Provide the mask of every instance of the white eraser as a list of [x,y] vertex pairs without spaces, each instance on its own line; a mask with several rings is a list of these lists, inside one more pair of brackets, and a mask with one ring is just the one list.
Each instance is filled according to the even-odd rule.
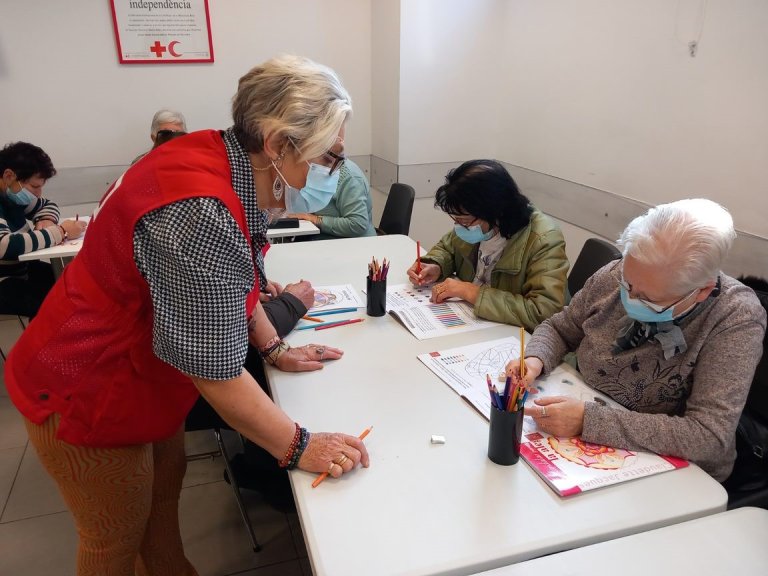
[[440,435],[432,435],[430,441],[433,444],[445,444],[446,440],[444,436]]

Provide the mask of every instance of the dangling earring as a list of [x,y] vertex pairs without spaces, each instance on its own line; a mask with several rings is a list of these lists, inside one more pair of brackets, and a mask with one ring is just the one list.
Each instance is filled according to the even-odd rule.
[[283,195],[284,191],[284,185],[282,180],[278,174],[273,182],[272,191],[273,195],[276,201],[280,201]]
[[285,147],[280,154],[276,159],[272,161],[272,166],[276,169],[277,174],[273,182],[272,191],[274,197],[276,201],[280,201],[284,193],[284,184],[282,180],[281,176],[279,172],[279,166],[281,166],[285,153]]

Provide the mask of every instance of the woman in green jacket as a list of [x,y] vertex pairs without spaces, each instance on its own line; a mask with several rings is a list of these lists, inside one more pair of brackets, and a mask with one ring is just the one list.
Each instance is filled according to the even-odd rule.
[[566,300],[566,281],[569,265],[566,255],[563,235],[555,223],[532,206],[503,166],[494,160],[471,160],[449,172],[445,183],[436,192],[435,205],[451,217],[456,225],[431,250],[408,270],[409,279],[417,286],[433,283],[431,300],[438,303],[452,297],[458,297],[472,304],[477,317],[524,327],[530,332],[540,323],[562,309]]

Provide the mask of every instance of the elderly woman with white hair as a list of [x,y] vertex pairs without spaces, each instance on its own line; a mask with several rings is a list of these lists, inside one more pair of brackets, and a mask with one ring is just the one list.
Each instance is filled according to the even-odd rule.
[[[556,367],[566,353],[575,350],[580,371],[586,383],[629,409],[625,411],[565,397],[541,398],[527,410],[543,431],[560,436],[580,435],[585,441],[627,449],[646,450],[691,460],[721,482],[729,476],[735,459],[735,432],[762,349],[767,315],[752,290],[720,270],[735,237],[732,218],[723,207],[706,199],[688,199],[657,206],[631,222],[618,240],[624,257],[598,270],[574,297],[569,306],[538,326],[526,348],[527,383]],[[508,364],[509,374],[518,374],[519,360]]]
[[7,359],[5,383],[11,399],[24,416],[31,443],[59,487],[75,519],[80,539],[77,575],[132,574],[196,575],[183,553],[178,522],[178,503],[185,466],[183,420],[200,393],[231,426],[274,456],[284,468],[328,473],[335,478],[370,460],[359,438],[341,433],[309,433],[274,404],[243,367],[249,340],[269,363],[290,371],[321,369],[324,361],[341,358],[341,350],[316,344],[293,349],[279,337],[258,301],[266,284],[262,254],[267,245],[265,208],[280,213],[306,194],[332,196],[336,188],[346,122],[351,113],[351,99],[333,70],[305,59],[287,56],[258,65],[241,78],[233,103],[233,128],[196,132],[163,145],[127,171],[109,188],[90,224],[88,236],[78,257],[70,264]]

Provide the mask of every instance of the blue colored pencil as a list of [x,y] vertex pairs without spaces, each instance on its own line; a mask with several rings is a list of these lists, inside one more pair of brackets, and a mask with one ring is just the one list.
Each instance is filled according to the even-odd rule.
[[343,308],[341,309],[331,310],[315,312],[308,312],[308,315],[314,317],[328,315],[344,313],[351,312],[356,312],[358,308]]

